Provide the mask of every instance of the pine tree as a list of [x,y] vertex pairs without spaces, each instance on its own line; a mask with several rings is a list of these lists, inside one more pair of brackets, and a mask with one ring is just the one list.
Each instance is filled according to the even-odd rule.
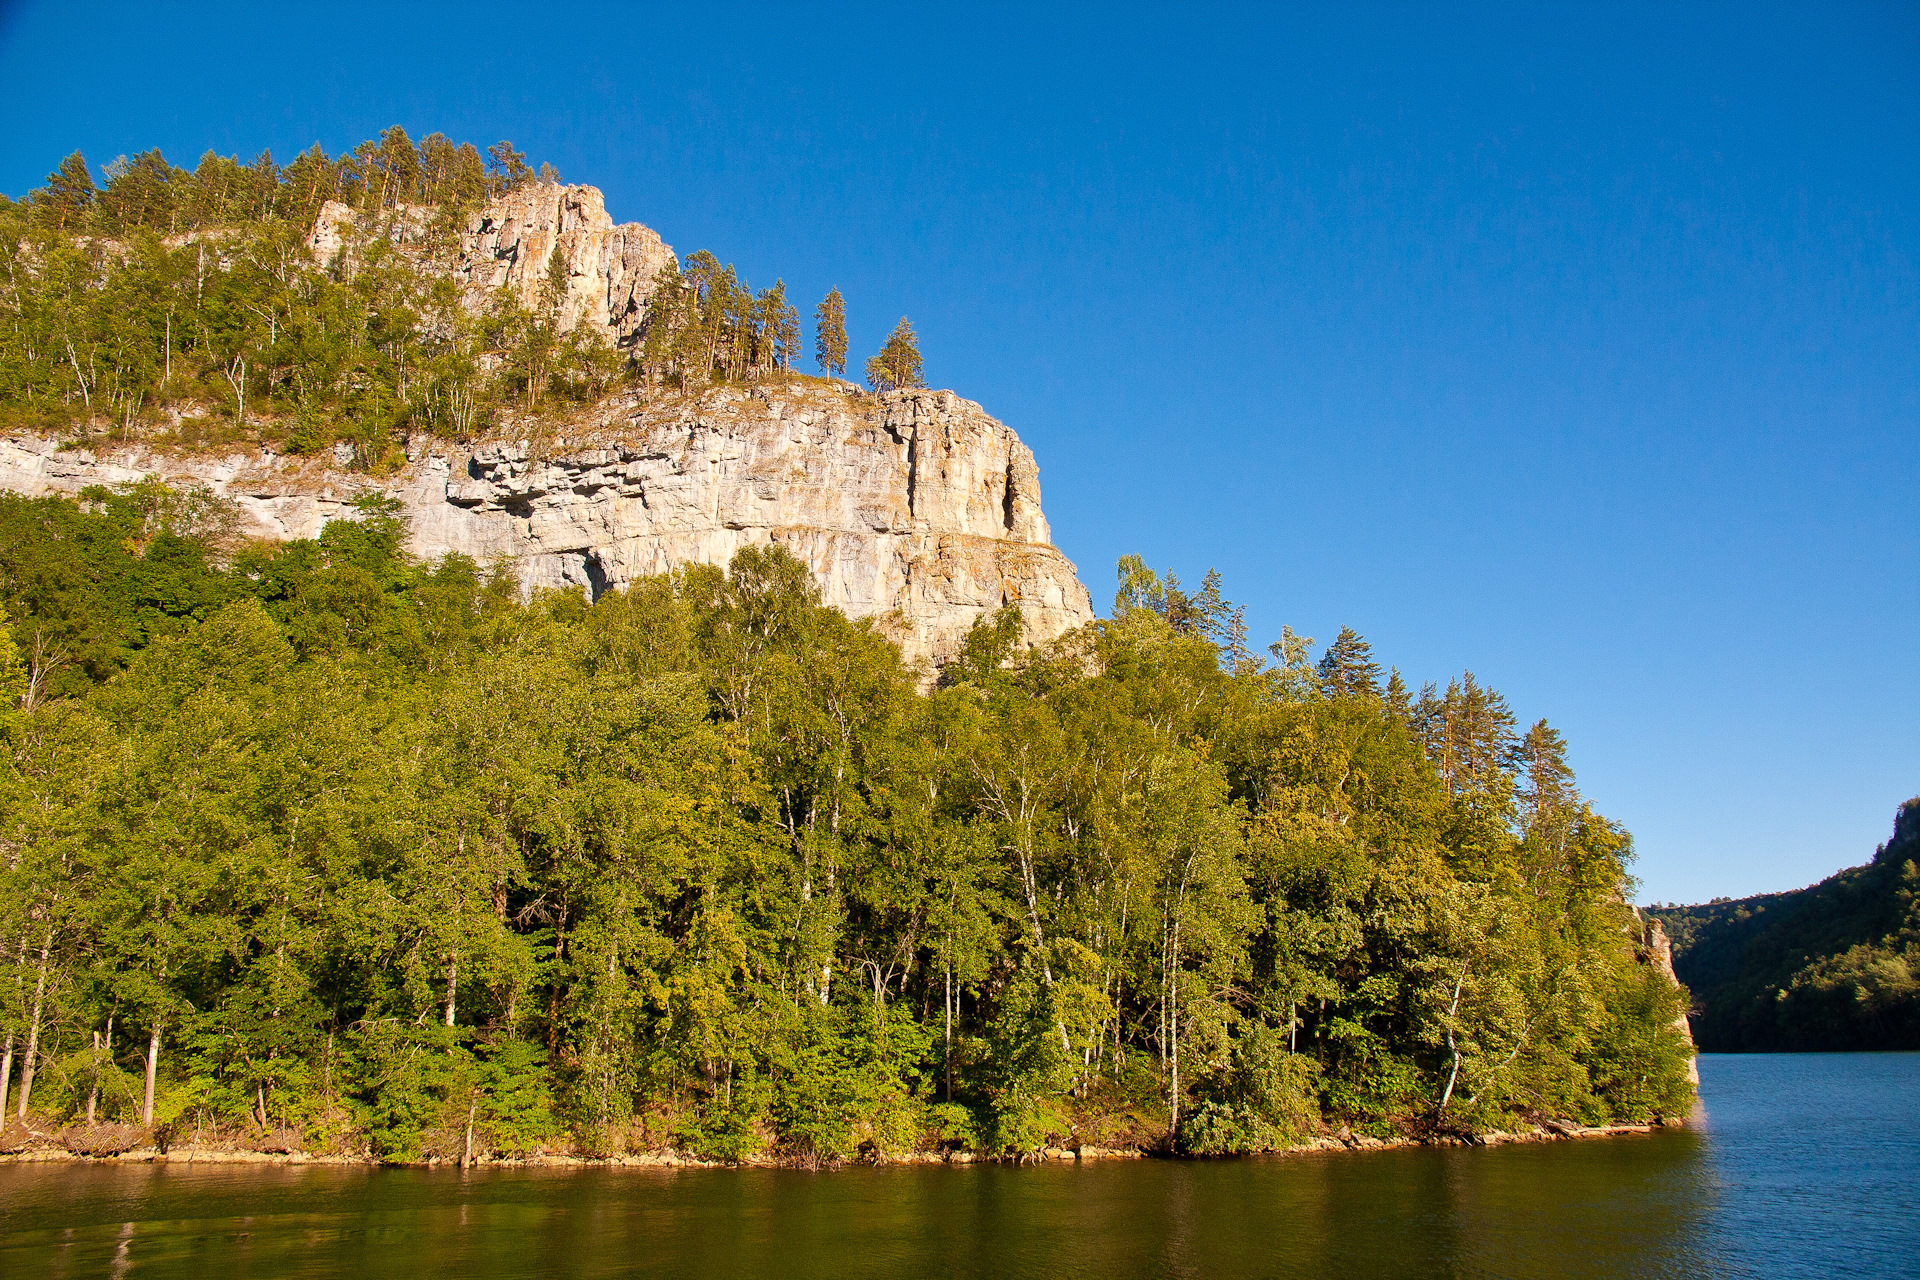
[[563,246],[556,242],[550,254],[543,283],[540,290],[540,302],[543,310],[550,313],[557,310],[566,297],[569,288],[570,266]]
[[381,135],[377,158],[380,180],[379,207],[383,208],[410,202],[422,198],[422,169],[418,152],[402,126],[394,125]]
[[54,228],[63,229],[78,223],[92,206],[96,196],[96,188],[82,153],[76,150],[63,160],[57,169],[49,174],[46,186],[34,194],[33,205]]
[[816,336],[815,353],[817,363],[822,372],[832,376],[844,376],[848,350],[844,302],[836,287],[828,293],[816,310]]
[[915,334],[907,318],[903,316],[890,334],[881,351],[867,362],[866,373],[870,385],[875,392],[924,387],[922,361]]
[[678,345],[686,326],[686,290],[677,262],[670,258],[657,272],[649,301],[640,349],[640,361],[651,377],[664,379],[678,373]]
[[1397,717],[1403,721],[1409,720],[1412,714],[1412,704],[1410,695],[1401,674],[1396,667],[1391,669],[1390,677],[1386,686],[1384,696],[1388,709]]
[[1461,678],[1450,683],[1445,697],[1433,705],[1433,734],[1428,753],[1454,795],[1488,791],[1511,783],[1509,768],[1514,759],[1517,742],[1514,715],[1500,692],[1479,684],[1471,672],[1465,672]]
[[1352,627],[1343,627],[1321,660],[1318,670],[1324,687],[1330,697],[1379,697],[1380,668],[1372,659],[1370,645]]
[[269,150],[263,150],[245,171],[247,182],[247,208],[244,216],[250,220],[266,220],[272,217],[275,211],[280,190],[280,168],[273,160]]
[[173,231],[175,194],[174,183],[178,175],[155,148],[130,158],[120,157],[106,166],[107,187],[98,200],[108,223],[114,230],[123,232],[143,225],[164,232]]
[[492,179],[493,188],[496,193],[511,190],[520,186],[532,179],[534,173],[527,164],[525,154],[515,150],[510,141],[502,140],[487,149],[488,166]]
[[1526,826],[1532,830],[1548,815],[1577,803],[1573,772],[1566,760],[1566,744],[1561,734],[1541,718],[1526,732],[1518,748],[1519,761],[1525,771],[1526,779],[1520,794],[1526,816]]
[[771,347],[772,363],[780,367],[791,368],[799,353],[800,334],[797,309],[787,300],[783,280],[777,280],[767,295],[766,317],[767,337]]
[[[334,196],[340,179],[340,168],[317,143],[284,169],[281,177],[285,185],[283,215],[303,226],[311,225],[321,205]],[[170,228],[175,197],[169,190],[167,205]],[[146,154],[153,156],[156,167],[172,171],[161,161],[157,150]]]

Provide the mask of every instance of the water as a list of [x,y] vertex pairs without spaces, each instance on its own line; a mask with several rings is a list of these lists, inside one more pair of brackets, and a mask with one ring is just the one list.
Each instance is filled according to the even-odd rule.
[[1195,1163],[1151,1161],[1004,1167],[852,1169],[833,1172],[629,1169],[434,1171],[321,1168],[34,1165],[0,1167],[0,1276],[291,1277],[924,1277],[1680,1277],[1920,1276],[1920,1054],[1707,1057],[1702,1060],[1704,1114],[1695,1128],[1638,1137],[1479,1149],[1412,1150]]

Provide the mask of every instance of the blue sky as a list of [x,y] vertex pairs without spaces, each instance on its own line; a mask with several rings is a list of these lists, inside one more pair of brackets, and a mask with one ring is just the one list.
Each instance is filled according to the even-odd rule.
[[1415,683],[1471,670],[1568,734],[1583,790],[1636,834],[1643,900],[1693,900],[1795,887],[1869,856],[1920,773],[1920,13],[1910,5],[1548,6],[1309,8],[810,6],[220,6],[13,3],[0,8],[0,190],[20,195],[76,146],[96,165],[152,145],[188,164],[202,152],[341,150],[391,124],[485,144],[504,136],[687,252],[709,247],[757,286],[781,277],[803,303],[839,286],[860,356],[904,313],[920,331],[930,381],[982,402],[1035,448],[1055,537],[1104,606],[1117,556],[1133,551],[1193,582],[1216,566],[1263,640],[1287,624],[1324,642],[1349,623]]

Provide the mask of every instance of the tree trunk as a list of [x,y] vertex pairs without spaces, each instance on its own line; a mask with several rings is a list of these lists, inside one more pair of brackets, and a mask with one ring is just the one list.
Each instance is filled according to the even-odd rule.
[[[952,1082],[952,1038],[953,1016],[952,967],[950,957],[945,967],[945,1049],[944,1058],[945,1092],[944,1101],[951,1102]],[[949,939],[949,951],[952,944]]]
[[48,963],[53,930],[50,923],[44,937],[39,959],[37,979],[22,1067],[22,1076],[17,1113],[22,1120],[26,1117],[30,1101],[30,1094],[36,1071],[39,1032],[43,1012]]
[[14,1032],[9,1028],[5,1036],[4,1054],[0,1058],[0,1123],[4,1122],[8,1090],[10,1086],[14,1054]]
[[477,1096],[470,1096],[470,1105],[465,1127],[463,1150],[458,1166],[463,1170],[467,1169],[471,1162],[473,1133],[473,1125],[477,1103]]
[[100,1041],[100,1034],[95,1030],[92,1034],[91,1072],[90,1088],[86,1105],[86,1122],[90,1127],[95,1123],[100,1077],[99,1063]]
[[549,1056],[558,1052],[559,1020],[561,997],[560,986],[565,956],[567,909],[563,899],[558,921],[554,946],[555,972],[549,998],[547,1045]]
[[457,951],[450,950],[448,958],[446,974],[446,992],[444,1006],[444,1025],[450,1028],[455,1025],[456,1015],[457,969]]
[[[1054,987],[1054,978],[1052,974],[1043,929],[1037,908],[1037,880],[1032,852],[1023,839],[1018,848],[1018,855],[1024,895],[1031,929],[1035,938],[1036,954],[1041,964],[1043,980],[1050,993]],[[1056,1026],[1061,1039],[1064,1053],[1070,1058],[1071,1054],[1070,1037],[1063,1020],[1056,1019]]]
[[1452,1055],[1452,1065],[1438,1110],[1443,1113],[1448,1105],[1456,1083],[1461,1063],[1461,1055],[1456,1044],[1453,1026],[1468,969],[1463,965],[1450,1006],[1448,1016],[1447,1045]]
[[1179,1051],[1180,1041],[1179,1018],[1179,923],[1177,917],[1172,936],[1173,969],[1169,981],[1169,1015],[1171,1047],[1170,1054],[1170,1133],[1177,1133],[1181,1099]]
[[144,1094],[142,1110],[142,1126],[148,1128],[152,1127],[157,1075],[157,1065],[161,1047],[163,1022],[162,1017],[157,1014],[152,1024],[146,1060]]

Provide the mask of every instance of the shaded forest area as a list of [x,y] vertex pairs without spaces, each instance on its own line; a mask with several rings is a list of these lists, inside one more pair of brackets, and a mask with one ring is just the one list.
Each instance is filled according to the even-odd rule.
[[1892,836],[1866,865],[1847,869],[1807,889],[1701,905],[1652,907],[1673,939],[1675,971],[1693,994],[1692,1030],[1701,1050],[1716,1052],[1755,1052],[1920,1049],[1920,797],[1901,805]]
[[889,641],[819,603],[810,571],[780,551],[756,549],[603,595],[534,594],[467,561],[411,562],[400,523],[376,501],[306,542],[239,546],[218,499],[150,486],[73,501],[0,496],[0,858],[0,1109],[43,1126],[123,1125],[122,1144],[214,1142],[400,1159],[676,1147],[721,1160],[763,1153],[809,1165],[947,1147],[1015,1155],[1065,1140],[1216,1153],[1265,1150],[1340,1125],[1374,1136],[1467,1132],[1530,1117],[1629,1122],[1685,1112],[1688,1051],[1670,1025],[1684,997],[1646,958],[1628,895],[1629,836],[1579,796],[1559,735],[1542,721],[1523,732],[1503,699],[1470,676],[1414,693],[1349,630],[1318,655],[1292,633],[1258,656],[1215,576],[1194,592],[1128,558],[1110,620],[1028,649],[1012,611],[980,621],[937,687],[924,695]]

